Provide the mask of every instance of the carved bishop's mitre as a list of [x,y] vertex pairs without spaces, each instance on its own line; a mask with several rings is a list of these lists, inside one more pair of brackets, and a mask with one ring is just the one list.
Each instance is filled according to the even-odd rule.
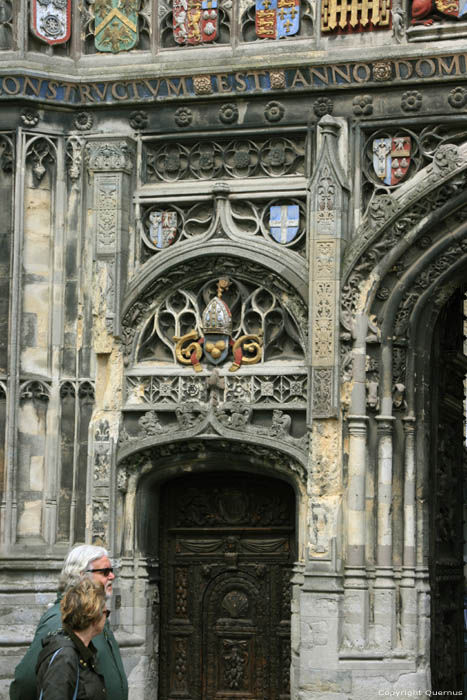
[[202,316],[203,329],[205,334],[217,334],[230,336],[232,332],[232,321],[230,309],[224,301],[218,297],[214,297],[208,304],[205,309]]

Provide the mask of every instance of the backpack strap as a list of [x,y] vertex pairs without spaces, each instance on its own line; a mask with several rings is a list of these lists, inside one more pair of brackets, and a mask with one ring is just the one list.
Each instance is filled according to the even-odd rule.
[[[76,684],[72,700],[77,700],[78,691],[79,683],[79,662],[78,660],[77,673],[77,677]],[[55,658],[59,653],[62,649],[62,648],[57,649],[52,656],[50,661],[48,667],[50,667]],[[43,696],[43,689],[41,689],[39,700],[42,700]]]

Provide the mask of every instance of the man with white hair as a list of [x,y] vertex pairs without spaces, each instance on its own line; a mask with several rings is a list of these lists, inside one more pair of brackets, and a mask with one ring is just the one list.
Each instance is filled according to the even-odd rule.
[[[60,576],[58,597],[53,606],[46,611],[39,622],[33,641],[22,660],[15,669],[15,677],[10,687],[10,700],[37,700],[35,670],[39,654],[42,649],[42,641],[49,633],[61,628],[60,598],[66,588],[87,575],[96,582],[103,583],[108,599],[112,593],[112,585],[115,575],[106,548],[89,545],[80,545],[71,550],[64,562]],[[128,700],[128,686],[118,646],[108,622],[106,622],[103,632],[92,640],[98,652],[98,670],[104,677],[107,697],[113,700]]]

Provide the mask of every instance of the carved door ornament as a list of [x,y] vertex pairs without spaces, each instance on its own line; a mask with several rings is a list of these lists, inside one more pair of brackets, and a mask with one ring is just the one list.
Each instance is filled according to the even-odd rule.
[[239,337],[235,340],[232,339],[232,317],[229,307],[222,298],[222,294],[230,285],[230,281],[226,279],[220,279],[217,286],[217,296],[211,299],[202,315],[202,322],[204,337],[200,337],[195,329],[182,336],[174,336],[176,357],[179,363],[187,365],[191,364],[196,372],[201,372],[203,368],[200,362],[203,356],[210,364],[219,365],[226,360],[231,349],[233,356],[233,362],[229,369],[230,373],[236,371],[244,364],[257,364],[261,359],[263,339],[261,330],[258,334],[246,334]]
[[50,45],[66,43],[70,37],[71,31],[71,0],[32,0],[31,13],[31,28],[33,33],[36,37]]
[[258,38],[269,39],[278,39],[297,34],[300,27],[300,0],[256,0],[256,33]]

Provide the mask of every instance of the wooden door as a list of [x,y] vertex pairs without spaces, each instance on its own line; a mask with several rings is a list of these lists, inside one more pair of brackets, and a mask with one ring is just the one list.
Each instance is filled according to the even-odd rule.
[[294,493],[287,484],[238,472],[225,475],[216,473],[177,479],[167,485],[161,492],[161,590],[160,699],[187,698],[195,700],[285,700],[289,697],[290,643],[290,588],[291,566],[294,560]]

